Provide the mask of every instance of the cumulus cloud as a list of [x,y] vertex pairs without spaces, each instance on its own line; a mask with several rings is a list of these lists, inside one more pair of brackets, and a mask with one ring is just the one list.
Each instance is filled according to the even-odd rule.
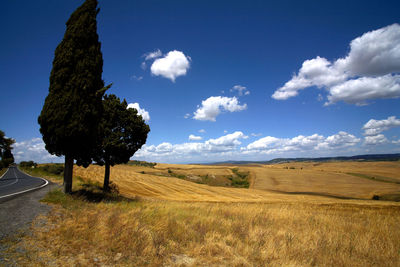
[[136,152],[135,157],[137,158],[160,159],[168,160],[175,159],[186,160],[192,157],[197,156],[202,159],[209,156],[221,156],[237,151],[237,147],[241,144],[240,139],[245,139],[248,137],[243,133],[239,131],[214,139],[210,139],[203,142],[197,142],[177,144],[173,144],[166,142],[160,144],[156,146],[154,145],[144,145],[141,149]]
[[384,144],[388,142],[387,138],[382,134],[377,134],[379,135],[370,136],[366,136],[365,138],[365,142],[363,142],[367,145],[379,145]]
[[17,142],[13,145],[14,148],[12,152],[17,163],[23,161],[28,161],[32,160],[39,163],[62,162],[64,157],[58,157],[47,152],[45,145],[41,138],[32,138],[34,139]]
[[167,78],[174,82],[177,77],[185,75],[190,66],[190,57],[186,56],[180,51],[174,50],[169,52],[163,57],[156,59],[151,66],[151,72],[153,75],[160,76]]
[[399,127],[400,127],[400,119],[396,119],[396,117],[395,116],[391,116],[386,119],[380,120],[370,119],[362,128],[364,131],[364,135],[368,136],[372,136],[377,135],[392,128]]
[[200,136],[196,136],[192,134],[190,134],[188,139],[192,141],[198,141],[202,140],[202,137]]
[[231,134],[228,134],[219,138],[215,139],[210,139],[205,143],[208,145],[220,147],[222,146],[227,147],[232,147],[240,145],[242,143],[238,140],[241,139],[246,139],[249,137],[243,134],[243,132],[239,131],[238,131],[235,132]]
[[203,120],[216,121],[216,117],[223,111],[235,112],[244,110],[247,108],[247,104],[240,105],[238,99],[234,97],[212,96],[207,99],[202,101],[202,103],[194,113],[194,119],[199,120]]
[[139,103],[131,103],[129,104],[128,104],[127,108],[132,108],[136,109],[139,115],[141,115],[144,120],[148,122],[150,119],[150,117],[149,112],[144,109],[140,107]]
[[350,53],[345,57],[339,59],[332,63],[325,58],[319,56],[313,59],[304,61],[299,71],[287,82],[280,88],[275,91],[271,98],[279,100],[285,100],[291,97],[297,96],[300,90],[313,86],[320,88],[324,88],[329,92],[327,105],[342,101],[352,104],[362,105],[367,104],[367,100],[389,98],[396,98],[400,97],[400,76],[395,73],[400,72],[400,24],[394,24],[374,31],[368,32],[350,42]]
[[389,75],[377,77],[363,77],[347,81],[332,87],[329,89],[328,102],[325,104],[328,105],[340,101],[358,105],[366,105],[368,99],[379,99],[396,98],[400,97],[400,75]]
[[261,138],[247,145],[248,146],[241,149],[246,153],[251,153],[276,154],[295,151],[298,152],[311,151],[315,151],[339,149],[354,146],[360,142],[360,139],[355,137],[355,136],[342,131],[336,134],[326,137],[316,134],[310,136],[306,136],[300,135],[296,137],[290,138],[280,138],[269,136]]
[[294,96],[298,95],[298,91],[307,87],[316,86],[320,88],[325,86],[329,86],[345,81],[347,76],[342,72],[335,67],[326,59],[318,56],[318,57],[313,59],[304,61],[297,75],[294,75],[290,81],[286,82],[284,86],[275,91],[272,97],[278,100],[284,100]]
[[237,92],[239,96],[248,95],[250,94],[250,91],[244,86],[238,85],[233,86],[230,90],[230,92]]
[[350,42],[350,51],[347,57],[338,60],[337,62],[338,66],[353,75],[377,76],[391,73],[400,72],[400,25],[396,23],[380,29],[368,32]]
[[318,145],[317,149],[325,149],[342,148],[354,146],[361,141],[361,139],[356,137],[353,135],[343,131],[340,131],[340,132],[334,135],[328,136],[322,143]]

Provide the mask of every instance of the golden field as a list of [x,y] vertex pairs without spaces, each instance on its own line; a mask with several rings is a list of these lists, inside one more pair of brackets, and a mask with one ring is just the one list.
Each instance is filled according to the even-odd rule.
[[[322,196],[329,196],[341,198],[370,199],[375,195],[382,196],[391,195],[400,196],[400,162],[343,162],[321,163],[293,163],[269,165],[256,165],[222,166],[157,164],[154,168],[136,166],[120,165],[111,168],[111,181],[117,184],[123,196],[132,197],[140,196],[167,200],[190,201],[211,201],[215,202],[226,201],[231,202],[295,201],[302,199],[323,201],[322,199],[306,197],[307,195]],[[241,171],[250,173],[250,189],[246,190],[242,189],[221,187],[212,187],[172,177],[161,176],[168,174],[168,170],[191,177],[197,177],[207,175],[212,179],[222,179],[222,177],[232,175],[232,168],[237,168]],[[103,182],[104,171],[103,167],[93,165],[88,168],[75,167],[75,175],[100,182]],[[382,180],[377,180],[356,176],[355,174],[371,176]],[[290,197],[287,193],[291,193]]]
[[[211,166],[158,164],[155,168],[121,165],[111,169],[111,181],[117,184],[122,195],[133,200],[112,198],[96,203],[89,201],[86,196],[66,196],[59,191],[51,192],[44,201],[52,204],[54,208],[48,217],[37,219],[32,235],[26,236],[10,250],[23,247],[26,251],[17,262],[22,266],[400,266],[400,202],[364,200],[375,193],[398,193],[399,185],[392,181],[376,181],[370,177],[398,179],[399,162],[353,163],[302,163],[248,166]],[[190,176],[222,177],[231,174],[234,167],[250,173],[251,184],[250,189],[210,186],[167,176],[170,172]],[[104,168],[91,165],[88,169],[74,167],[75,175],[93,181],[102,182]],[[345,173],[363,174],[368,178],[351,175]],[[301,191],[314,193],[302,194],[292,193]],[[76,178],[75,189],[81,188]]]

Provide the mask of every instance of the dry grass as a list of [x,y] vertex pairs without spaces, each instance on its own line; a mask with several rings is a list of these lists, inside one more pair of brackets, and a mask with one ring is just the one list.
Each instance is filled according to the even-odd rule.
[[398,225],[400,214],[400,207],[395,205],[377,206],[356,205],[342,203],[325,205],[301,203],[290,204],[282,203],[267,204],[253,203],[219,203],[160,201],[144,201],[112,203],[89,203],[70,197],[61,196],[61,205],[55,206],[45,225],[37,225],[33,235],[25,238],[19,245],[30,251],[19,263],[23,266],[41,265],[64,266],[383,266],[400,266],[400,231]]
[[[155,169],[136,166],[117,166],[111,169],[111,180],[118,185],[121,194],[135,200],[93,203],[82,197],[67,196],[56,190],[47,197],[48,202],[54,203],[54,209],[45,221],[39,219],[33,227],[33,234],[25,237],[11,249],[18,254],[18,249],[23,247],[27,252],[19,258],[20,266],[265,266],[400,266],[400,203],[385,201],[335,199],[321,196],[278,193],[270,191],[279,186],[273,183],[272,176],[289,190],[303,187],[314,188],[325,187],[336,194],[361,196],[389,186],[395,191],[397,184],[379,182],[349,175],[339,176],[358,167],[360,173],[359,165],[339,167],[341,165],[303,163],[299,165],[240,166],[240,170],[250,170],[254,188],[264,186],[266,190],[226,188],[203,185],[171,177],[161,177],[170,169],[178,173],[185,172],[189,175],[221,175],[234,166],[158,165]],[[87,169],[75,167],[75,174],[85,179],[102,182],[104,169],[98,166],[91,166]],[[387,177],[397,178],[397,173],[384,163],[379,171]],[[372,173],[373,167],[365,172]],[[296,169],[283,169],[286,166]],[[316,192],[324,192],[323,188]]]
[[[190,177],[197,177],[207,175],[213,179],[218,179],[218,177],[232,175],[232,169],[236,166],[213,166],[158,164],[155,168],[137,167],[122,165],[116,166],[111,169],[111,180],[118,185],[122,194],[128,197],[134,197],[138,196],[155,198],[167,200],[192,201],[211,201],[218,202],[222,201],[235,202],[257,202],[282,200],[293,201],[304,199],[304,194],[312,195],[331,196],[343,198],[370,199],[375,195],[400,195],[400,184],[377,181],[347,174],[348,173],[357,173],[369,175],[378,175],[400,180],[400,162],[344,162],[340,163],[299,163],[250,166],[239,166],[240,170],[250,172],[250,189],[246,190],[230,188],[211,187],[206,185],[201,185],[170,177],[164,177],[159,175],[168,175],[168,170]],[[104,168],[99,166],[90,166],[88,169],[75,167],[75,174],[83,178],[95,180],[101,183],[103,180]],[[276,194],[278,192],[302,193],[303,195]]]
[[381,177],[400,182],[400,161],[395,162],[357,162],[303,163],[291,163],[261,166],[249,168],[255,178],[253,184],[253,188],[265,190],[274,190],[286,192],[302,192],[343,197],[370,199],[375,195],[383,196],[391,194],[396,195],[400,195],[400,184],[383,182],[347,174],[352,173]]

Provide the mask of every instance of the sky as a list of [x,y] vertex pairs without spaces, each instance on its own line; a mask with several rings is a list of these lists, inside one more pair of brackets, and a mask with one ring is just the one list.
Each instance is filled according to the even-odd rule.
[[[154,162],[177,163],[201,163],[234,160],[267,160],[279,157],[318,157],[400,152],[400,1],[161,1],[99,0],[100,12],[97,17],[99,38],[103,55],[103,78],[106,84],[113,84],[108,92],[128,101],[131,107],[136,108],[151,128],[146,144],[131,158]],[[66,22],[73,11],[82,4],[83,0],[59,0],[17,1],[7,0],[1,2],[0,78],[1,82],[0,129],[16,141],[13,152],[16,161],[31,160],[38,162],[63,162],[63,158],[48,154],[42,141],[37,120],[48,92],[54,50],[63,38]]]

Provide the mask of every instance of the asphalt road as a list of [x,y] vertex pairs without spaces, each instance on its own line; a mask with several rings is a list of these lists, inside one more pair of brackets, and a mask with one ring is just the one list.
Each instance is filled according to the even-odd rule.
[[22,172],[16,167],[10,167],[7,171],[0,179],[0,200],[6,196],[12,195],[21,192],[37,188],[47,183],[47,181],[43,179],[30,176]]

